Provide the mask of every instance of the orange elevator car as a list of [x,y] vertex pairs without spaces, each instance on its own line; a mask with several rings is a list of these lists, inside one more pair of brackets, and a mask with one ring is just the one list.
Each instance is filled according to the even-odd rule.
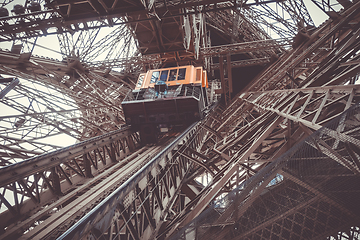
[[202,119],[202,110],[207,106],[206,91],[208,84],[206,71],[201,67],[195,67],[190,65],[188,66],[175,67],[150,70],[146,73],[140,73],[135,89],[129,93],[122,103],[122,106],[127,124],[131,125],[135,130],[140,131],[140,135],[142,143],[150,143],[155,142],[158,135],[165,132],[186,126],[197,120]]

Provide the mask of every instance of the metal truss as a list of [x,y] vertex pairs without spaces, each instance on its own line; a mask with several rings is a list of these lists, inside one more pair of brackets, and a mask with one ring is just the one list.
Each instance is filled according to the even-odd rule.
[[[87,65],[98,69],[104,69],[119,68],[128,70],[128,69],[132,70],[135,69],[135,70],[140,68],[141,70],[150,66],[151,67],[155,69],[160,67],[162,64],[168,60],[167,55],[166,57],[162,57],[158,54],[154,54],[152,55],[136,56],[128,58],[124,58],[110,59],[96,61],[86,62]],[[174,56],[169,56],[169,58],[174,58]]]
[[[182,220],[171,228],[173,232],[177,226],[183,226],[187,224],[209,204],[229,184],[230,186],[240,180],[240,184],[246,177],[246,172],[250,169],[250,174],[254,174],[267,162],[271,162],[283,153],[295,142],[299,141],[305,133],[307,136],[310,132],[302,128],[316,130],[348,108],[352,104],[357,102],[352,92],[356,92],[353,85],[347,90],[337,95],[336,87],[340,84],[351,82],[352,77],[357,75],[357,71],[345,76],[349,69],[338,70],[336,66],[326,68],[325,60],[323,63],[319,62],[319,68],[323,69],[322,74],[328,76],[332,73],[331,78],[325,82],[320,78],[315,78],[318,69],[311,69],[312,74],[306,75],[299,84],[306,86],[320,86],[326,90],[315,95],[316,89],[305,89],[312,91],[305,95],[299,94],[305,87],[292,90],[284,90],[283,94],[288,91],[289,95],[283,95],[273,90],[266,92],[260,91],[255,93],[245,92],[239,97],[239,101],[234,101],[221,115],[219,119],[214,118],[214,126],[209,126],[214,131],[213,138],[203,142],[207,147],[212,146],[220,152],[224,154],[224,158],[229,160],[222,169],[223,173],[218,181],[214,182],[207,193],[201,196],[201,200],[196,206],[192,206],[188,213],[182,212],[186,217],[178,216]],[[284,81],[287,71],[294,68],[294,60],[286,55],[278,63],[283,64],[281,71],[279,67],[277,76],[268,75],[268,70],[258,78],[261,83],[261,89],[274,89],[276,85],[280,88],[289,86],[291,80]],[[357,51],[357,44],[353,45],[345,50],[343,46],[349,46],[357,40],[351,38],[358,38],[358,34],[349,33],[348,37],[342,36],[343,41],[333,49],[338,49],[337,61],[350,52]],[[334,30],[354,17],[358,12],[354,6],[340,22],[332,28]],[[339,163],[339,156],[325,144],[320,149],[330,155],[337,155],[331,158]],[[342,156],[341,164],[352,171],[357,171],[353,163],[349,164]],[[311,45],[304,48],[306,53],[302,57],[302,61],[306,60],[305,56],[309,54],[312,49]],[[325,35],[316,42],[311,44],[316,45],[327,39]],[[245,163],[255,163],[249,168],[238,166]],[[228,133],[227,138],[219,139],[219,133]],[[330,55],[323,55],[324,59],[333,57],[330,50]],[[268,78],[273,80],[272,84],[265,84]],[[356,61],[356,56],[351,54],[355,59],[348,59],[350,66],[352,60]],[[248,89],[255,89],[257,84],[252,84]],[[302,74],[310,69],[302,68]],[[247,100],[246,96],[253,97],[252,101]],[[277,137],[281,132],[285,138]],[[357,32],[359,28],[355,27],[352,31]],[[325,85],[337,85],[326,88]],[[290,55],[297,53],[295,49]],[[207,156],[208,150],[202,154]],[[265,97],[271,91],[271,96]],[[274,69],[278,64],[273,64]],[[334,74],[335,68],[338,75]],[[340,49],[346,51],[341,53]],[[334,34],[330,29],[329,33]],[[259,104],[254,103],[260,100]],[[300,57],[296,60],[300,62]],[[269,71],[274,70],[269,67]],[[306,98],[301,100],[302,96]]]
[[[253,66],[264,65],[268,64],[272,61],[271,60],[270,58],[258,58],[256,59],[252,59],[235,61],[231,61],[231,66],[232,68],[245,67]],[[215,63],[211,65],[211,69],[216,70],[220,69],[220,67],[218,63]]]
[[[87,235],[99,238],[112,239],[120,237],[132,237],[133,239],[152,238],[156,236],[161,239],[165,233],[171,229],[176,229],[171,225],[182,220],[181,214],[186,214],[191,220],[197,205],[205,209],[204,201],[209,200],[218,195],[220,190],[225,192],[252,176],[259,178],[257,172],[291,146],[291,142],[296,142],[305,136],[299,132],[309,133],[302,130],[306,125],[294,126],[290,131],[291,137],[282,138],[289,130],[285,128],[284,118],[279,114],[266,113],[258,113],[259,117],[235,131],[231,135],[224,138],[205,123],[199,123],[191,128],[170,145],[145,167],[131,178],[109,198],[66,233],[60,238],[76,238]],[[355,91],[353,86],[344,86],[333,94],[343,94],[349,98],[344,104],[345,109],[349,102],[355,102],[348,92]],[[306,195],[311,202],[318,200],[318,192],[312,193],[301,187],[291,186],[288,191],[305,191],[302,195]],[[211,147],[207,146],[205,151],[199,151],[203,146],[205,137],[212,133],[219,142]],[[206,187],[194,183],[203,174],[217,184]],[[337,154],[334,160],[335,153],[329,149],[328,144],[321,142],[320,149],[333,160],[339,161]],[[349,163],[342,159],[341,166],[351,171],[359,172],[353,162]],[[353,144],[358,144],[358,140],[344,135],[337,139],[341,142],[345,138]],[[271,206],[269,201],[262,204],[268,208],[282,200],[273,196],[274,202]],[[234,225],[234,221],[227,222],[221,221],[213,225],[218,226]],[[268,182],[261,181],[262,185],[267,185],[274,177],[275,172],[271,176],[267,176]],[[338,135],[334,129],[327,134],[333,137]],[[243,106],[243,112],[247,112],[249,107]],[[210,118],[217,118],[215,111]],[[270,154],[275,154],[272,159],[267,158]],[[314,144],[312,147],[317,151],[318,147]],[[228,217],[232,215],[224,213],[223,216]],[[279,106],[288,106],[281,102]],[[315,107],[311,100],[309,104]],[[248,139],[245,145],[244,137]],[[338,101],[330,103],[336,105]],[[330,109],[334,106],[326,106]],[[352,130],[350,134],[356,134]],[[235,180],[231,177],[235,174]],[[307,201],[303,205],[311,203]],[[284,172],[279,173],[285,176]],[[322,91],[320,87],[317,91]],[[252,116],[256,116],[254,111]],[[119,203],[117,199],[122,199]],[[350,214],[348,218],[354,216]]]
[[[343,17],[339,21],[333,22],[328,20],[327,24],[321,26],[309,37],[307,41],[297,48],[283,56],[284,61],[278,61],[271,67],[264,71],[257,79],[261,79],[261,83],[255,80],[250,88],[255,91],[262,90],[272,90],[286,88],[293,86],[302,87],[326,85],[335,85],[342,84],[347,81],[353,82],[352,78],[357,78],[357,64],[358,56],[357,51],[358,47],[357,36],[359,30],[358,25],[351,27],[350,32],[343,32],[342,29],[348,27],[353,18],[357,18],[358,12],[352,7],[347,12],[349,16],[342,15]],[[327,80],[332,74],[336,74],[337,77],[333,78],[328,82]],[[335,46],[333,40],[338,39],[339,41]],[[328,75],[322,75],[327,72]],[[328,50],[328,53],[323,53]]]
[[283,48],[289,47],[288,43],[288,39],[269,39],[265,40],[251,41],[246,42],[230,44],[228,45],[224,45],[209,47],[201,49],[201,52],[202,56],[217,56],[231,54],[248,53],[265,51],[266,50],[276,50]]
[[186,227],[183,231],[173,239],[179,239],[181,235],[195,235],[200,239],[206,238],[213,239],[253,239],[278,237],[282,239],[289,239],[298,238],[302,239],[317,238],[324,238],[332,234],[345,230],[359,221],[357,203],[357,191],[356,182],[359,177],[360,165],[357,154],[359,150],[360,143],[358,139],[359,119],[359,105],[357,104],[313,134],[311,130],[304,125],[299,124],[305,134],[310,136],[292,148],[280,157],[275,159],[268,165],[225,197],[213,203],[212,207]]
[[[208,25],[218,30],[230,38],[231,42],[255,41],[269,39],[269,35],[255,24],[252,23],[250,18],[245,17],[243,13],[235,9],[236,10],[232,10],[216,11],[207,13],[207,21]],[[230,8],[232,5],[229,3],[224,4],[224,8]]]
[[[172,12],[176,11],[178,16],[187,15],[187,12],[178,13],[180,9],[188,8],[193,9],[204,7],[201,11],[214,11],[214,7],[220,2],[215,0],[207,1],[189,1],[185,3],[174,1],[153,1],[145,2],[133,0],[125,4],[120,4],[116,1],[110,1],[105,4],[103,1],[82,1],[78,0],[70,3],[65,1],[40,1],[41,5],[46,7],[40,11],[32,12],[26,10],[25,13],[13,16],[2,17],[0,27],[0,41],[5,41],[28,38],[52,34],[61,34],[65,32],[70,33],[97,28],[121,25],[128,23],[147,22],[154,20],[170,18],[175,18]],[[269,0],[263,1],[255,1],[244,4],[244,6],[249,6],[257,4],[265,4],[275,1]],[[134,19],[131,18],[137,15],[141,16]],[[131,16],[130,20],[127,19]]]
[[353,1],[333,1],[315,0],[311,0],[314,4],[330,17],[335,17],[339,14],[337,13],[340,9],[344,8],[348,8],[351,5]]
[[[279,54],[286,51],[285,49],[289,48],[288,39],[268,40],[262,40],[246,42],[217,46],[202,48],[201,51],[201,57],[204,59],[212,57],[219,57],[217,56],[225,57],[233,55],[241,54],[245,54],[249,56],[249,59],[243,60],[234,61],[229,61],[229,65],[231,63],[231,68],[244,67],[246,66],[263,65],[271,62],[271,57],[275,55],[275,53]],[[214,63],[210,65],[210,70],[220,69],[220,59],[218,63]]]
[[[248,2],[188,1],[131,1],[117,12],[116,1],[103,5],[101,1],[74,1],[73,5],[67,2],[52,1],[47,10],[0,19],[0,41],[16,40],[58,33],[62,52],[66,58],[62,61],[37,57],[30,54],[1,51],[0,72],[3,76],[17,77],[21,83],[5,95],[1,103],[14,110],[15,114],[1,116],[0,136],[2,140],[0,177],[1,181],[1,227],[6,230],[1,237],[43,238],[146,239],[166,239],[172,237],[182,228],[190,235],[227,237],[237,235],[248,238],[267,237],[271,235],[284,236],[292,229],[297,237],[335,235],[358,225],[349,206],[332,197],[341,193],[337,188],[328,195],[325,188],[332,183],[331,179],[343,176],[356,179],[359,174],[357,128],[358,116],[345,117],[341,114],[360,100],[359,86],[354,84],[359,76],[359,3],[345,4],[344,9],[316,29],[310,29],[312,22],[302,1],[277,2],[278,9],[266,7],[271,1]],[[123,69],[123,73],[133,73],[152,67],[176,62],[183,63],[196,62],[196,54],[213,69],[221,69],[220,81],[213,81],[209,98],[216,99],[215,90],[221,82],[226,104],[214,106],[203,121],[195,124],[159,153],[160,147],[154,146],[138,149],[138,135],[120,126],[124,123],[120,102],[134,85],[131,76],[111,71],[114,67]],[[315,155],[308,158],[322,166],[303,178],[298,169],[279,157],[293,146],[311,135],[306,144]],[[261,73],[235,99],[231,99],[232,79],[240,77],[231,75],[232,67],[275,62]],[[80,141],[104,134],[68,148],[60,149],[60,144],[52,144],[46,140],[64,133]],[[230,45],[211,47],[205,27],[217,30]],[[192,221],[208,208],[215,211],[213,222],[197,225]],[[261,27],[265,23],[287,43],[269,40],[270,34]],[[111,35],[98,39],[99,29],[105,26],[116,26]],[[138,49],[145,55],[147,40],[155,50],[152,54],[127,58]],[[336,117],[340,117],[337,126],[312,135]],[[295,159],[296,164],[313,169],[308,160]],[[245,60],[231,61],[230,54],[244,54]],[[163,30],[175,26],[184,32],[177,31],[172,35]],[[300,30],[294,40],[293,49],[289,48],[290,37]],[[277,19],[282,27],[267,23],[268,19]],[[357,198],[356,191],[346,189],[351,197]],[[98,60],[102,53],[102,46],[107,50],[103,60]],[[187,37],[188,48],[184,47],[183,34]],[[117,49],[118,44],[124,42],[126,47]],[[45,156],[41,154],[52,150],[58,150]],[[212,61],[214,57],[220,57],[219,63]],[[189,14],[189,25],[183,24]],[[87,5],[87,11],[78,8]],[[226,196],[224,204],[219,200]],[[4,82],[2,88],[9,84]]]
[[207,13],[208,17],[208,22],[215,27],[220,30],[226,35],[228,35],[236,42],[262,40],[267,39],[271,36],[277,38],[291,38],[300,30],[304,30],[305,27],[314,26],[314,24],[308,11],[306,6],[303,1],[278,1],[273,3],[261,4],[254,6],[246,6],[246,2],[238,2],[236,6],[236,10],[231,11],[211,12]]
[[[204,21],[209,25],[214,27],[230,37],[232,42],[255,41],[269,39],[269,34],[261,29],[261,25],[268,23],[263,17],[272,18],[284,25],[288,24],[293,20],[293,25],[300,22],[302,27],[312,25],[311,18],[308,13],[306,7],[302,1],[270,1],[220,2],[216,1],[196,2],[189,1],[185,3],[156,1],[145,3],[134,1],[129,5],[120,6],[116,1],[105,4],[103,1],[76,1],[71,4],[66,2],[54,1],[48,3],[39,2],[50,10],[35,12],[30,12],[6,18],[2,18],[4,41],[15,40],[51,34],[57,34],[59,38],[62,52],[65,56],[77,57],[83,61],[90,62],[105,52],[110,51],[104,59],[107,63],[111,59],[128,58],[130,52],[135,54],[136,50],[126,48],[138,48],[142,54],[175,51],[173,58],[168,55],[165,59],[174,59],[171,61],[188,61],[197,57],[199,53],[199,48],[208,46],[207,42]],[[120,25],[111,33],[101,40],[97,39],[99,32],[99,28]],[[296,31],[294,26],[290,34],[282,34],[286,31],[283,27],[277,29],[278,36],[289,38],[293,36]],[[184,37],[177,31],[178,36],[169,33],[173,29],[182,25],[185,28],[183,32]],[[152,35],[151,40],[141,37],[147,30]],[[257,55],[251,57],[263,58],[265,54]],[[138,42],[131,40],[135,33]],[[125,44],[125,47],[118,48],[118,43]],[[188,47],[182,48],[183,39],[188,39],[183,43]],[[273,22],[266,27],[276,27]],[[193,54],[182,52],[189,49]],[[263,9],[260,15],[255,13]],[[187,24],[191,30],[187,31]],[[40,14],[53,14],[48,16]],[[127,72],[132,70],[128,67]]]
[[[134,239],[147,238],[154,238],[163,228],[162,224],[169,218],[174,217],[174,213],[182,210],[185,205],[185,197],[180,189],[182,189],[193,196],[197,194],[201,188],[201,184],[194,182],[188,182],[186,177],[194,166],[201,166],[201,168],[207,168],[204,163],[189,156],[190,152],[185,152],[184,149],[195,149],[202,135],[198,135],[202,124],[198,123],[183,133],[147,164],[138,172],[131,177],[128,181],[119,188],[90,214],[74,225],[73,230],[65,232],[59,239],[75,238],[82,237],[86,235],[98,238],[115,238],[130,237]],[[120,203],[117,199],[123,199]],[[197,137],[193,139],[195,133]],[[92,223],[90,226],[88,222]]]
[[[95,18],[91,18],[86,21],[67,21],[65,24],[64,18],[67,18],[54,4],[54,0],[50,5],[44,0],[39,1],[43,9],[39,11],[32,12],[27,9],[23,14],[19,14],[12,16],[2,17],[1,22],[1,36],[0,41],[6,41],[30,38],[55,34],[72,33],[83,30],[95,29],[110,26],[107,22]],[[122,25],[123,21],[121,17],[117,17],[112,19],[114,25]],[[24,1],[23,3],[25,7],[26,2]]]
[[[6,233],[6,238],[12,238],[20,236],[40,223],[44,222],[38,230],[33,230],[29,235],[35,235],[44,228],[48,229],[46,234],[50,234],[50,227],[59,216],[59,212],[63,214],[72,215],[70,223],[61,218],[62,224],[71,224],[75,217],[80,216],[93,207],[92,204],[80,204],[85,198],[102,199],[108,195],[110,190],[119,185],[118,180],[110,185],[111,177],[96,187],[101,189],[101,191],[95,189],[93,195],[86,194],[86,189],[96,185],[100,180],[116,171],[117,178],[121,167],[121,173],[136,171],[141,165],[128,166],[133,158],[126,158],[139,144],[139,136],[127,127],[56,151],[31,158],[21,162],[1,169],[1,205],[2,213],[1,228],[7,227],[18,221],[23,221],[21,225],[15,227]],[[77,211],[68,212],[77,204]],[[69,205],[69,199],[78,198]],[[55,234],[62,230],[54,228]],[[45,209],[49,204],[53,210]],[[57,223],[55,227],[62,227]],[[126,165],[126,171],[122,168]],[[101,173],[106,170],[106,174]]]
[[[264,206],[279,206],[282,196],[291,201],[291,191],[301,195],[304,202],[299,203],[298,208],[283,207],[286,216],[294,216],[296,210],[306,207],[307,211],[315,211],[325,204],[334,211],[342,210],[343,215],[335,215],[345,227],[353,215],[345,206],[326,196],[310,184],[303,183],[283,172],[278,172],[281,166],[276,159],[294,145],[335,118],[359,100],[358,85],[353,85],[353,78],[357,76],[358,26],[348,28],[349,22],[359,18],[358,3],[342,14],[343,18],[334,23],[330,21],[311,36],[309,40],[297,48],[284,55],[261,75],[234,101],[224,110],[220,105],[202,122],[183,134],[179,141],[186,137],[186,143],[167,146],[170,150],[153,159],[152,163],[138,173],[114,195],[114,199],[124,199],[117,203],[109,199],[62,237],[91,235],[98,238],[112,239],[121,236],[127,236],[136,239],[155,237],[159,239],[166,238],[177,232],[177,229],[187,225],[218,197],[224,195],[249,179],[256,179],[240,194],[247,200],[245,205],[239,205],[238,216],[235,220],[225,221],[231,214],[225,209],[215,226],[230,226],[224,228],[224,238],[230,234],[237,219],[248,218],[257,207],[251,207],[251,204],[263,201],[259,197],[267,185],[275,178],[278,173],[288,180],[278,180],[281,184],[273,186],[274,190],[269,193],[273,197]],[[347,141],[351,145],[359,146],[358,141],[355,137],[357,127],[350,124],[351,116],[346,125],[341,124],[319,135],[324,136],[323,140],[310,141],[311,150],[326,156],[330,166],[337,166],[340,170],[355,175],[359,172],[355,156],[350,159],[351,151],[344,155],[343,146]],[[205,176],[209,184],[195,184]],[[266,233],[261,225],[253,231]],[[328,224],[322,233],[327,234],[332,225]],[[306,231],[306,227],[302,226],[300,231]],[[311,234],[315,234],[317,230],[311,230]],[[311,218],[307,214],[302,218]],[[328,213],[325,218],[332,218]],[[323,76],[328,76],[325,82]],[[350,125],[356,130],[349,129]]]
[[[287,48],[289,48],[288,39],[280,39],[274,40],[268,39],[270,40],[263,40],[248,42],[201,48],[200,53],[200,57],[203,59],[211,57],[223,56],[239,54],[245,54],[254,55],[261,53],[267,57],[250,59],[240,61],[232,61],[231,63],[233,67],[239,67],[255,65],[269,63],[272,51],[280,52]],[[88,66],[99,69],[108,69],[117,67],[118,68],[135,69],[139,66],[146,66],[150,65],[154,68],[158,67],[176,57],[169,55],[152,54],[125,58],[118,58],[95,61],[84,61]],[[218,63],[212,64],[210,69],[219,69]]]
[[[99,61],[108,61],[111,59],[117,59],[121,58],[126,59],[134,56],[139,51],[130,29],[125,25],[120,25],[113,30],[104,34],[104,29],[95,29],[73,33],[65,33],[57,35],[59,40],[61,52],[62,52],[63,56],[69,56],[78,58],[83,63],[91,63],[96,60]],[[112,67],[120,68],[120,71],[122,66],[113,65]],[[101,67],[108,67],[110,66],[105,64]],[[128,73],[131,69],[127,69]]]
[[[124,121],[121,111],[120,104],[122,100],[133,86],[132,82],[126,82],[122,80],[123,77],[114,72],[90,71],[76,59],[68,59],[62,62],[38,57],[32,57],[28,54],[20,55],[1,51],[1,61],[4,65],[0,66],[1,75],[14,76],[20,79],[20,84],[6,95],[1,101],[3,112],[1,118],[1,139],[2,143],[1,156],[1,162],[2,166],[21,161],[30,157],[63,147],[66,143],[50,141],[54,137],[66,135],[79,141],[120,128]],[[1,85],[6,86],[7,82]]]
[[258,7],[253,7],[250,9],[244,11],[244,15],[254,23],[263,28],[266,33],[271,36],[276,35],[283,38],[288,38],[293,36],[300,30],[305,30],[305,28],[311,26],[315,26],[308,11],[303,1],[282,1],[272,5],[262,5]]

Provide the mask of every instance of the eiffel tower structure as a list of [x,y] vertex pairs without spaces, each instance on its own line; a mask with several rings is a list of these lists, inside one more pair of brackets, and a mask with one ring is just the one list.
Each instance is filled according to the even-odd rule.
[[[0,239],[241,239],[360,239],[360,87],[357,83],[360,71],[360,1],[356,0],[115,0],[42,0],[28,1],[2,0],[0,13]],[[142,145],[139,134],[126,124],[120,103],[134,87],[139,74],[151,69],[184,65],[203,66],[209,78],[207,99],[210,104],[202,120],[194,123],[183,131],[165,135],[152,145]],[[46,56],[36,56],[38,49],[46,51]],[[320,25],[314,20],[323,15]]]

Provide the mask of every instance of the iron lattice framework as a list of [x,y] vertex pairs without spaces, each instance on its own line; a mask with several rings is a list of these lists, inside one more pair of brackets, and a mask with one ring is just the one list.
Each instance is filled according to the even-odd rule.
[[[9,52],[1,52],[2,65],[0,69],[1,73],[19,78],[21,83],[1,100],[6,113],[2,118],[1,133],[3,166],[52,150],[61,148],[62,143],[52,144],[45,139],[64,134],[80,141],[87,138],[105,133],[119,128],[124,122],[120,106],[122,100],[126,95],[133,83],[128,83],[122,80],[120,76],[110,74],[106,79],[102,72],[86,71],[84,66],[78,60],[69,58],[65,61],[59,61],[34,57],[23,60],[21,55],[16,55]],[[18,69],[19,64],[23,69]]]
[[[195,239],[212,238],[267,239],[275,236],[282,239],[337,238],[359,235],[358,205],[353,202],[359,200],[357,183],[359,171],[358,107],[360,87],[355,84],[359,73],[359,55],[360,3],[349,1],[311,1],[330,18],[316,28],[303,1],[74,1],[56,1],[41,2],[42,9],[0,18],[0,41],[14,41],[11,51],[2,50],[0,61],[2,104],[10,113],[1,116],[0,135],[2,141],[0,178],[1,238],[40,239],[68,238],[121,239]],[[123,126],[124,118],[119,104],[133,86],[136,74],[149,68],[175,64],[204,64],[213,80],[209,98],[216,99],[215,91],[223,94],[223,101],[211,109],[205,118],[178,136],[165,136],[157,146],[141,146],[138,134]],[[53,34],[58,36],[62,61],[35,56],[32,52],[38,37]],[[236,94],[235,87],[242,79],[236,73],[252,66],[261,67],[261,72]],[[67,135],[81,142],[63,149],[60,143],[50,143],[52,138],[60,140],[60,135]],[[113,27],[104,38],[101,33],[108,26]],[[4,1],[2,7],[12,6],[13,1]]]

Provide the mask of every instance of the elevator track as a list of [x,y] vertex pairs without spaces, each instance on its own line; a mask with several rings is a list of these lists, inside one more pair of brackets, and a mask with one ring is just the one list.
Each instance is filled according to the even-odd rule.
[[[166,136],[156,144],[139,147],[138,135],[126,127],[117,131],[84,141],[57,151],[42,155],[11,166],[0,169],[0,182],[3,189],[10,189],[10,186],[23,186],[25,199],[22,203],[19,199],[9,202],[9,210],[1,213],[1,221],[3,225],[9,223],[4,234],[0,235],[0,239],[55,239],[80,219],[141,168],[159,152],[174,136]],[[11,214],[18,215],[13,209],[25,210],[30,209],[19,222],[15,224],[16,216],[11,219]],[[59,179],[56,183],[55,172]],[[37,179],[32,184],[30,179]]]

